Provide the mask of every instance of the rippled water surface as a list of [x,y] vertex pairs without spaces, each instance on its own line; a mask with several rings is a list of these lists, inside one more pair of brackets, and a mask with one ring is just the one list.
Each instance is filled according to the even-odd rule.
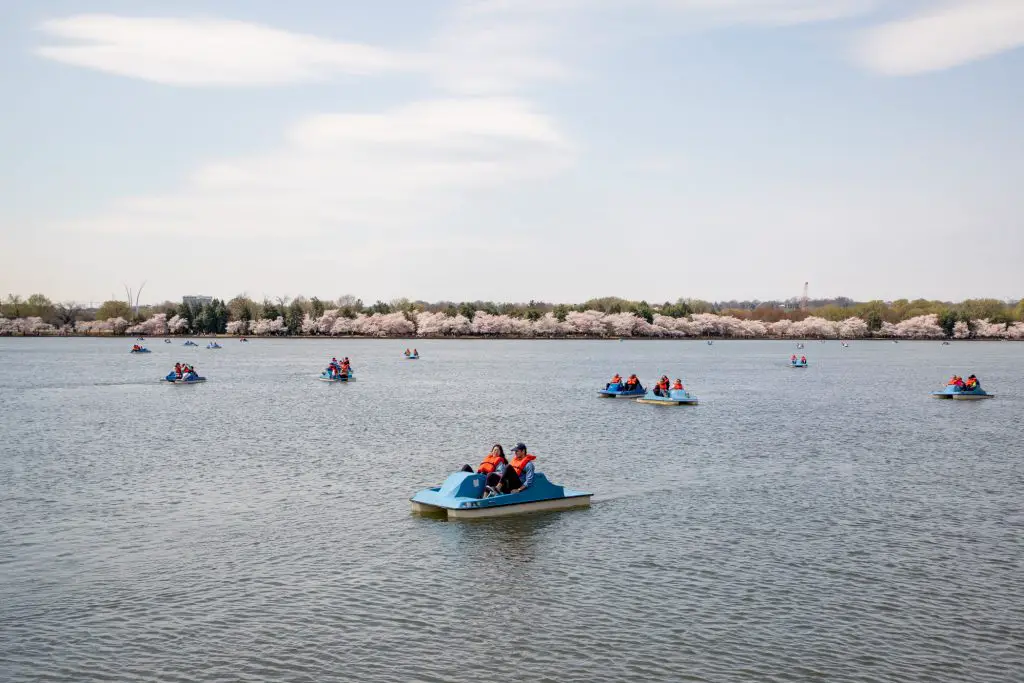
[[[151,340],[152,355],[129,356],[130,340],[3,339],[0,353],[0,681],[35,681],[1021,681],[1024,644],[1024,344],[998,343],[807,343],[808,371],[787,368],[792,342],[422,341],[420,361],[404,361],[402,341],[228,340],[220,352]],[[524,440],[552,481],[596,492],[592,509],[485,521],[452,522],[410,515],[408,496],[467,462],[475,465],[495,441],[508,447]],[[594,397],[612,372],[681,376],[703,402],[696,408],[665,408]],[[938,401],[927,396],[952,373],[977,373],[997,399],[973,403]],[[351,355],[359,381],[336,386],[314,380],[328,357]],[[210,381],[198,387],[157,383],[176,360],[191,360]]]

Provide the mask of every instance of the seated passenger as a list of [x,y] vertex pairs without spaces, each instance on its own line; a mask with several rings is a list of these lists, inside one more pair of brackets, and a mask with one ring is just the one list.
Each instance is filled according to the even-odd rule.
[[964,385],[965,390],[971,391],[979,388],[979,384],[978,380],[974,374],[969,376]]
[[[501,444],[495,444],[476,470],[475,473],[487,475],[486,484],[489,488],[496,485],[500,479],[500,476],[508,464]],[[463,466],[461,471],[466,472],[474,472],[473,468],[468,464]]]
[[418,356],[418,350],[414,348],[413,351],[412,355],[414,356]]
[[535,471],[533,463],[536,457],[527,453],[526,446],[520,441],[513,450],[514,458],[501,474],[494,488],[497,494],[521,492],[532,485]]
[[947,386],[955,386],[957,383],[958,379],[957,375],[953,375],[949,381],[947,382]]
[[609,389],[611,386],[621,384],[622,381],[620,376],[617,372],[608,384],[606,384],[606,389]]
[[801,364],[806,364],[807,362],[806,356],[801,356],[800,361]]
[[682,383],[680,379],[677,378],[671,388],[673,390],[683,390],[684,388]]

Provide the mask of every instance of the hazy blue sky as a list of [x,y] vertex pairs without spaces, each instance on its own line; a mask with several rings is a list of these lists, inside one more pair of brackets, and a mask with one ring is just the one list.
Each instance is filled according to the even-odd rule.
[[0,294],[43,292],[57,299],[100,300],[147,279],[144,302],[190,293],[382,298],[576,301],[611,294],[648,300],[790,297],[809,279],[812,295],[848,295],[856,298],[1024,296],[1024,193],[1024,0],[245,0],[43,0],[0,3],[0,87],[4,88],[0,150]]

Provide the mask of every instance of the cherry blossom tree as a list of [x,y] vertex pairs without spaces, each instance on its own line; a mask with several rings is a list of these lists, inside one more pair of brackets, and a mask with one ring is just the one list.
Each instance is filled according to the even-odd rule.
[[178,315],[174,315],[167,323],[168,331],[171,334],[179,334],[187,332],[189,328],[189,324],[188,319]]
[[988,339],[1005,337],[1006,333],[1006,324],[991,323],[987,320],[973,320],[972,323],[974,330],[975,337]]
[[859,317],[850,317],[838,323],[837,332],[840,338],[853,339],[866,338],[869,334],[869,328],[867,323]]
[[241,336],[246,334],[248,325],[246,321],[238,320],[228,322],[226,328],[226,333],[229,335],[236,335]]
[[273,320],[261,318],[253,322],[251,326],[251,334],[255,336],[276,335],[280,335],[285,333],[287,329],[283,316],[279,316]]
[[960,320],[955,323],[953,329],[953,339],[966,339],[970,337],[970,329],[969,324],[965,321]]
[[592,336],[605,336],[607,331],[603,322],[604,314],[598,311],[589,310],[583,312],[573,311],[568,313],[565,320],[565,324],[570,334],[574,334]]
[[929,314],[927,315],[918,316],[902,321],[894,326],[895,336],[902,338],[915,339],[928,339],[941,338],[945,336],[945,332],[939,324],[937,314]]
[[1024,322],[1017,322],[1007,327],[1005,334],[1005,338],[1011,340],[1024,340]]

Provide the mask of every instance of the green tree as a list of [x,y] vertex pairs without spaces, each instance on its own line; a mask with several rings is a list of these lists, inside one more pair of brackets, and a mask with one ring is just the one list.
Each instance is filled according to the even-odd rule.
[[44,319],[45,322],[52,323],[55,319],[55,308],[51,300],[42,294],[37,293],[29,296],[26,302],[27,311],[27,315],[32,316],[37,316]]
[[109,300],[102,303],[96,313],[96,320],[100,321],[119,317],[127,319],[131,315],[131,310],[129,306],[125,301],[115,300]]
[[315,296],[310,301],[310,314],[314,319],[319,318],[325,313],[325,306],[323,302]]
[[952,337],[955,325],[958,320],[958,316],[957,312],[951,309],[943,309],[938,315],[938,324],[944,331],[947,337]]
[[264,299],[262,306],[262,313],[261,317],[265,319],[273,320],[284,315],[283,311],[283,307],[279,308],[278,306],[266,299]]
[[564,322],[569,312],[571,311],[570,307],[564,304],[559,304],[554,307],[553,312],[556,319],[560,322]]
[[294,335],[300,332],[305,312],[300,301],[296,300],[288,306],[285,321],[287,328],[289,334]]
[[458,311],[459,313],[471,321],[472,321],[475,315],[475,307],[468,303],[464,302],[458,306]]
[[391,306],[387,303],[379,300],[370,307],[371,313],[387,314],[392,312]]
[[4,316],[10,318],[22,317],[22,311],[24,304],[22,298],[18,295],[12,294],[8,294],[2,307]]
[[645,301],[641,301],[633,307],[632,312],[645,320],[649,323],[653,323],[653,312],[651,309],[649,304]]

